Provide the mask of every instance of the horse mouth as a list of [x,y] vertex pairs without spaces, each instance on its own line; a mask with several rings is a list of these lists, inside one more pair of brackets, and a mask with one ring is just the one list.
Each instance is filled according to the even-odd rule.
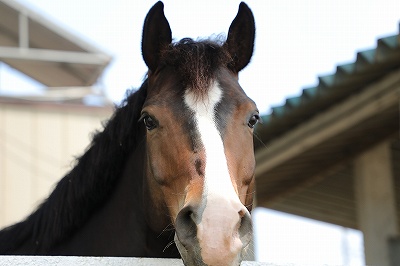
[[[175,243],[181,256],[184,265],[187,266],[238,266],[246,256],[244,256],[250,252],[247,250],[251,248],[250,242],[243,246],[241,250],[238,254],[233,256],[233,259],[221,260],[221,253],[215,253],[216,258],[214,262],[208,263],[204,262],[202,255],[202,251],[200,246],[195,244],[188,248],[183,245],[175,233]],[[198,242],[195,238],[193,242]]]

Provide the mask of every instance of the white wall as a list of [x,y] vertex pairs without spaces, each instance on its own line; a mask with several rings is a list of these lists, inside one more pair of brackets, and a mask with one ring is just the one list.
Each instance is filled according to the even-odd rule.
[[111,107],[101,108],[67,105],[47,104],[28,104],[6,103],[0,101],[0,228],[18,221],[22,219],[36,208],[47,196],[53,188],[56,182],[62,178],[74,165],[74,158],[82,154],[90,142],[92,132],[102,127],[101,122],[110,116],[112,111]]
[[[26,256],[0,256],[0,265],[26,266],[27,265],[36,266],[47,265],[68,266],[72,265],[77,266],[129,266],[133,265],[148,266],[183,266],[182,261],[177,259],[163,259],[141,258],[127,258],[105,257],[58,257]],[[276,264],[253,262],[242,262],[241,265],[244,266],[272,266]]]

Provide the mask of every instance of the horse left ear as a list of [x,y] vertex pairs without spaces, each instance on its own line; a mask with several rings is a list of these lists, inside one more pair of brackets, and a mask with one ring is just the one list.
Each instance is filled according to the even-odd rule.
[[227,66],[237,73],[245,67],[249,63],[252,56],[254,47],[255,31],[255,26],[254,17],[252,12],[248,6],[243,2],[241,2],[239,8],[238,13],[232,23],[229,29],[227,39],[224,45],[228,52],[232,58],[232,62]]
[[143,58],[150,71],[155,71],[159,63],[161,54],[161,50],[168,46],[172,41],[172,35],[171,31],[170,26],[164,14],[164,5],[160,0],[150,9],[145,19],[143,30],[142,39],[142,52]]

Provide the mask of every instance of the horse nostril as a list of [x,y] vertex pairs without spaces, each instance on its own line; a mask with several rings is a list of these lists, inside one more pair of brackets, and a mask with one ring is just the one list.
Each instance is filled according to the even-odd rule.
[[194,245],[194,240],[196,236],[197,232],[197,227],[195,221],[195,216],[194,209],[191,205],[184,207],[178,214],[175,223],[175,227],[177,236],[180,242],[187,248],[192,245]]

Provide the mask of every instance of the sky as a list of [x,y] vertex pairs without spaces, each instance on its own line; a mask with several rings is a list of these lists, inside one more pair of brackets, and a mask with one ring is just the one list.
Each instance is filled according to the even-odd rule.
[[[251,64],[239,74],[240,83],[249,96],[256,102],[261,113],[268,113],[271,107],[283,104],[286,97],[299,95],[302,89],[317,84],[318,76],[334,73],[337,65],[352,62],[356,59],[356,52],[376,47],[377,38],[398,34],[400,18],[400,0],[324,0],[272,0],[264,1],[250,0],[246,2],[254,12],[256,26],[256,36],[255,49]],[[33,8],[58,24],[111,55],[114,59],[97,84],[115,102],[119,102],[124,96],[126,89],[139,87],[147,70],[140,52],[142,27],[145,16],[155,1],[108,0],[17,0]],[[359,232],[271,211],[257,210],[254,215],[256,217],[257,241],[257,260],[280,264],[317,265],[362,265],[362,236]],[[240,1],[212,0],[201,1],[183,0],[165,0],[165,13],[171,27],[174,40],[178,40],[184,37],[197,38],[225,34],[237,12]],[[29,80],[23,79],[2,63],[0,69],[0,92],[16,91],[22,93],[37,92],[41,85]]]
[[[281,105],[287,97],[298,95],[303,88],[317,84],[317,76],[333,73],[337,65],[354,61],[356,57],[356,51],[374,48],[378,37],[392,35],[398,32],[400,17],[400,0],[361,1],[337,0],[333,1],[305,0],[300,1],[286,0],[277,0],[261,1],[253,0],[246,2],[253,11],[256,23],[256,34],[255,51],[251,63],[240,75],[240,83],[249,96],[257,103],[259,110],[263,113],[269,112],[271,106]],[[114,59],[98,84],[114,102],[119,102],[124,96],[126,89],[139,87],[147,70],[142,58],[140,48],[142,28],[145,15],[155,1],[142,1],[120,0],[113,1],[99,0],[71,0],[67,1],[53,0],[18,0],[21,2],[35,8],[60,25],[110,54]],[[176,40],[186,37],[194,38],[226,33],[237,12],[239,1],[209,0],[205,1],[165,0],[165,12],[171,26],[173,36]],[[9,88],[15,90],[15,80],[7,84],[3,73],[0,86],[3,91]]]

